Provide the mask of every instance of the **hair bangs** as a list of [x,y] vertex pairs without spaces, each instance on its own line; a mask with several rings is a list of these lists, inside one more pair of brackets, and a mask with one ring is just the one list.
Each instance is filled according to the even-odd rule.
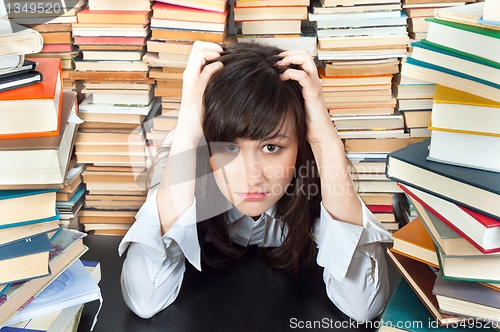
[[[224,64],[223,68],[212,77],[206,88],[204,98],[204,120],[203,127],[206,140],[210,142],[230,142],[239,138],[254,140],[261,140],[281,133],[285,123],[290,120],[297,124],[299,120],[296,113],[303,112],[303,102],[301,98],[301,88],[297,81],[281,81],[280,76],[284,70],[274,64],[281,59],[277,54],[279,49],[269,53],[259,52],[259,48],[254,48],[255,54],[249,56],[247,51],[244,57],[239,54],[239,49],[232,49],[228,48],[218,60]],[[288,120],[291,115],[292,119]]]

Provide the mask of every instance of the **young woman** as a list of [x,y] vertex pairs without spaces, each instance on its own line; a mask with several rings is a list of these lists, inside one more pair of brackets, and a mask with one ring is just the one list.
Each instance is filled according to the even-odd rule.
[[177,128],[163,142],[170,152],[155,168],[154,185],[148,192],[148,198],[136,216],[136,221],[118,247],[120,255],[128,248],[122,271],[122,291],[126,303],[139,317],[148,318],[170,305],[178,295],[182,283],[186,259],[200,271],[202,260],[213,266],[224,266],[244,254],[246,246],[257,245],[264,249],[266,263],[273,267],[297,269],[315,263],[323,267],[327,295],[342,312],[359,321],[375,318],[382,311],[389,297],[387,269],[380,241],[392,238],[358,197],[348,169],[343,145],[330,119],[323,100],[321,83],[314,60],[306,51],[284,51],[273,47],[247,43],[236,43],[223,48],[215,43],[195,42],[183,78],[183,93]]

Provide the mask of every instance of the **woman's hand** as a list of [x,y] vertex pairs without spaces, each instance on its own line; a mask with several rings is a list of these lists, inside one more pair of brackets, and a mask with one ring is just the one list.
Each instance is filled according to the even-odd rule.
[[322,85],[312,56],[306,51],[286,51],[280,54],[284,58],[276,64],[280,66],[298,65],[301,69],[287,69],[282,75],[282,80],[297,80],[302,87],[302,91],[305,102],[306,115],[308,131],[308,140],[312,148],[319,172],[321,180],[322,204],[334,219],[362,226],[362,211],[360,202],[347,167],[344,146],[338,135],[327,111],[322,92]]
[[204,90],[210,78],[219,70],[224,66],[221,62],[214,62],[208,65],[205,65],[207,61],[217,59],[223,51],[221,46],[217,44],[208,42],[196,41],[193,45],[186,68],[183,74],[183,80],[182,97],[178,123],[176,131],[181,130],[193,134],[193,143],[197,143],[203,136],[201,125],[203,116],[202,101]]
[[284,58],[276,64],[281,67],[292,65],[298,65],[302,70],[288,68],[281,76],[282,80],[294,80],[299,82],[303,89],[303,98],[304,96],[308,133],[308,140],[311,144],[318,143],[322,140],[327,139],[338,138],[333,124],[331,120],[323,97],[321,81],[318,74],[316,65],[312,56],[305,50],[293,50],[283,52],[279,55]]

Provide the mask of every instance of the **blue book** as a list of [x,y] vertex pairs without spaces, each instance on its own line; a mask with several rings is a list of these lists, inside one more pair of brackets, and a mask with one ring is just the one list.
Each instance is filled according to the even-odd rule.
[[49,253],[53,247],[47,233],[44,233],[16,241],[6,245],[0,246],[0,271],[3,271],[0,275],[0,284],[9,283],[47,275],[50,273],[49,264]]
[[390,179],[421,190],[441,198],[466,207],[496,219],[500,220],[500,177],[500,173],[447,164],[428,160],[430,138],[389,153],[387,156],[386,175]]
[[56,211],[56,194],[59,189],[47,189],[43,190],[0,190],[0,211],[3,211],[0,215],[0,228],[10,227],[37,223],[41,222],[54,220],[59,218]]
[[456,71],[429,63],[417,60],[410,57],[406,59],[407,63],[417,66],[444,73],[448,75],[456,76],[457,77],[482,84],[488,86],[498,89],[500,89],[500,85],[495,83],[491,82],[469,75],[463,73],[458,71]]
[[404,278],[401,278],[386,308],[381,317],[380,322],[379,332],[394,332],[398,331],[405,332],[438,332],[442,331],[467,332],[491,332],[495,331],[491,323],[467,321],[452,323],[448,325],[440,326]]

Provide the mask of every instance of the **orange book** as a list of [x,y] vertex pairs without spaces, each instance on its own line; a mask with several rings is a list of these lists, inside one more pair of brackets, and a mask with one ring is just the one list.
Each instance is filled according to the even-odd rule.
[[147,24],[150,20],[150,11],[136,11],[106,10],[91,10],[87,8],[82,10],[77,13],[78,23],[95,23],[118,24]]
[[439,266],[435,246],[433,241],[419,217],[417,217],[397,231],[393,233],[393,237],[394,241],[392,249],[393,251],[405,256],[425,263],[433,266],[439,268]]
[[46,136],[58,136],[60,129],[60,123],[63,85],[62,84],[62,66],[61,59],[57,58],[38,58],[36,59],[28,59],[38,63],[36,70],[42,74],[42,81],[32,85],[18,88],[0,93],[0,114],[3,118],[0,122],[0,139],[37,137]]

